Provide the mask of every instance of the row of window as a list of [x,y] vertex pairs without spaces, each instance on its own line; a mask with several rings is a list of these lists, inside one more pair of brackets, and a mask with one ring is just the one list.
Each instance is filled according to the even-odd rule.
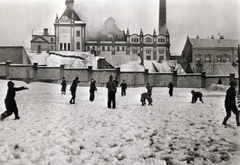
[[[101,49],[101,51],[111,51],[111,46],[106,46],[108,47],[102,46]],[[123,46],[121,47],[117,46],[116,49],[116,51],[125,51],[125,47]],[[152,49],[147,49],[145,50],[146,54],[152,54]],[[165,50],[163,49],[159,49],[158,52],[160,54],[164,54],[165,52]],[[132,49],[132,50],[134,54],[138,53],[138,49]],[[87,46],[87,51],[90,51],[91,50],[90,46]],[[95,48],[93,45],[92,49],[95,50]]]
[[[139,43],[140,39],[141,38],[136,37],[132,37],[131,40],[131,42]],[[145,39],[145,43],[152,43],[153,42],[153,38],[149,37],[146,37]],[[165,38],[158,38],[157,42],[160,43],[165,43],[166,39],[165,41]]]
[[[68,51],[66,50],[70,51],[71,50],[70,43],[60,43],[60,50],[63,50]],[[76,42],[76,50],[80,50],[81,46],[80,48],[80,42]]]
[[[146,60],[152,60],[150,55],[146,55]],[[161,60],[159,61],[164,60],[164,56],[159,56],[159,59],[157,60]]]
[[[217,63],[230,63],[230,61],[231,63],[230,58],[217,58]],[[208,57],[205,58],[205,63],[211,63],[211,59]],[[201,63],[201,60],[198,56],[196,59],[196,63]]]

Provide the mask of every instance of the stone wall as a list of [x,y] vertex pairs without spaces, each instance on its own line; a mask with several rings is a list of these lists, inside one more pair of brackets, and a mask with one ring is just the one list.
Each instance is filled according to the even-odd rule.
[[0,64],[0,78],[4,79],[17,80],[22,80],[26,82],[38,81],[45,82],[61,83],[62,77],[66,78],[68,84],[71,84],[75,77],[80,77],[80,86],[89,86],[92,77],[97,81],[97,86],[105,86],[107,81],[109,80],[109,76],[113,74],[113,77],[118,79],[119,84],[124,80],[127,82],[128,86],[137,87],[146,85],[148,82],[152,85],[156,87],[167,87],[170,81],[173,82],[174,87],[189,88],[207,88],[213,83],[217,83],[220,77],[223,85],[228,85],[231,80],[238,80],[233,73],[228,76],[206,76],[205,72],[197,74],[182,74],[178,75],[176,71],[169,73],[149,73],[147,68],[144,72],[121,72],[120,68],[112,69],[101,69],[93,70],[91,66],[87,68],[80,68],[68,69],[63,65],[56,67],[38,66],[37,62],[32,65],[11,64],[11,62],[7,62],[4,64]]

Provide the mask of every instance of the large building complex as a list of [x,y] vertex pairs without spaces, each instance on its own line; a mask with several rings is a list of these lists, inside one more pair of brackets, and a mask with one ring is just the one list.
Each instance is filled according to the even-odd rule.
[[207,73],[208,74],[213,75],[217,75],[217,74],[221,75],[224,73],[226,74],[233,73],[237,72],[237,68],[236,66],[238,62],[238,46],[240,42],[240,40],[226,39],[221,35],[218,39],[215,39],[213,35],[211,38],[203,39],[198,36],[195,38],[191,38],[187,37],[187,39],[181,55],[182,61],[182,65],[187,73],[196,72],[206,71]]
[[103,30],[96,36],[91,38],[87,38],[86,34],[86,30],[87,26],[80,18],[73,8],[74,4],[74,0],[65,0],[66,8],[64,12],[60,17],[56,16],[54,27],[54,31],[48,31],[48,29],[44,29],[43,31],[33,31],[32,36],[31,45],[31,49],[39,52],[44,51],[77,51],[75,52],[94,51],[99,55],[103,54],[118,55],[139,55],[144,60],[170,60],[170,35],[167,29],[166,22],[166,0],[160,0],[159,7],[159,27],[158,34],[154,29],[152,34],[144,34],[141,28],[139,34],[130,34],[129,29],[125,34],[125,31],[122,31],[115,26],[115,20],[111,17],[107,19],[103,26]]

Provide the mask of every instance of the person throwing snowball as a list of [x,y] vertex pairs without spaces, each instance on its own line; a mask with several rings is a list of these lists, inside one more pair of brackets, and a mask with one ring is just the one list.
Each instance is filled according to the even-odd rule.
[[20,118],[18,114],[18,110],[16,102],[14,98],[15,98],[16,92],[17,91],[19,91],[24,90],[29,88],[23,86],[21,87],[14,87],[14,83],[11,81],[10,80],[7,84],[8,88],[7,94],[5,99],[5,103],[6,111],[1,114],[0,120],[3,121],[4,119],[5,118],[13,114],[11,113],[14,113],[15,117],[14,121],[15,120],[19,120]]
[[236,99],[235,101],[236,95],[236,91],[235,89],[237,84],[236,81],[231,81],[229,84],[230,86],[226,92],[225,101],[226,116],[225,117],[222,123],[224,125],[226,125],[227,121],[230,118],[231,114],[231,110],[236,116],[236,122],[237,126],[240,126],[239,117],[239,113],[238,109],[236,105]]

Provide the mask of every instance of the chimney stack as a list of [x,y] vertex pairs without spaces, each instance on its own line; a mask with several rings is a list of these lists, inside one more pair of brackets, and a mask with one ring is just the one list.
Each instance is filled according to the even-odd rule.
[[167,29],[166,24],[166,0],[160,0],[159,7],[159,29],[158,33],[161,34],[165,35],[167,30],[165,29]]
[[48,35],[48,29],[46,28],[44,28],[44,35]]

